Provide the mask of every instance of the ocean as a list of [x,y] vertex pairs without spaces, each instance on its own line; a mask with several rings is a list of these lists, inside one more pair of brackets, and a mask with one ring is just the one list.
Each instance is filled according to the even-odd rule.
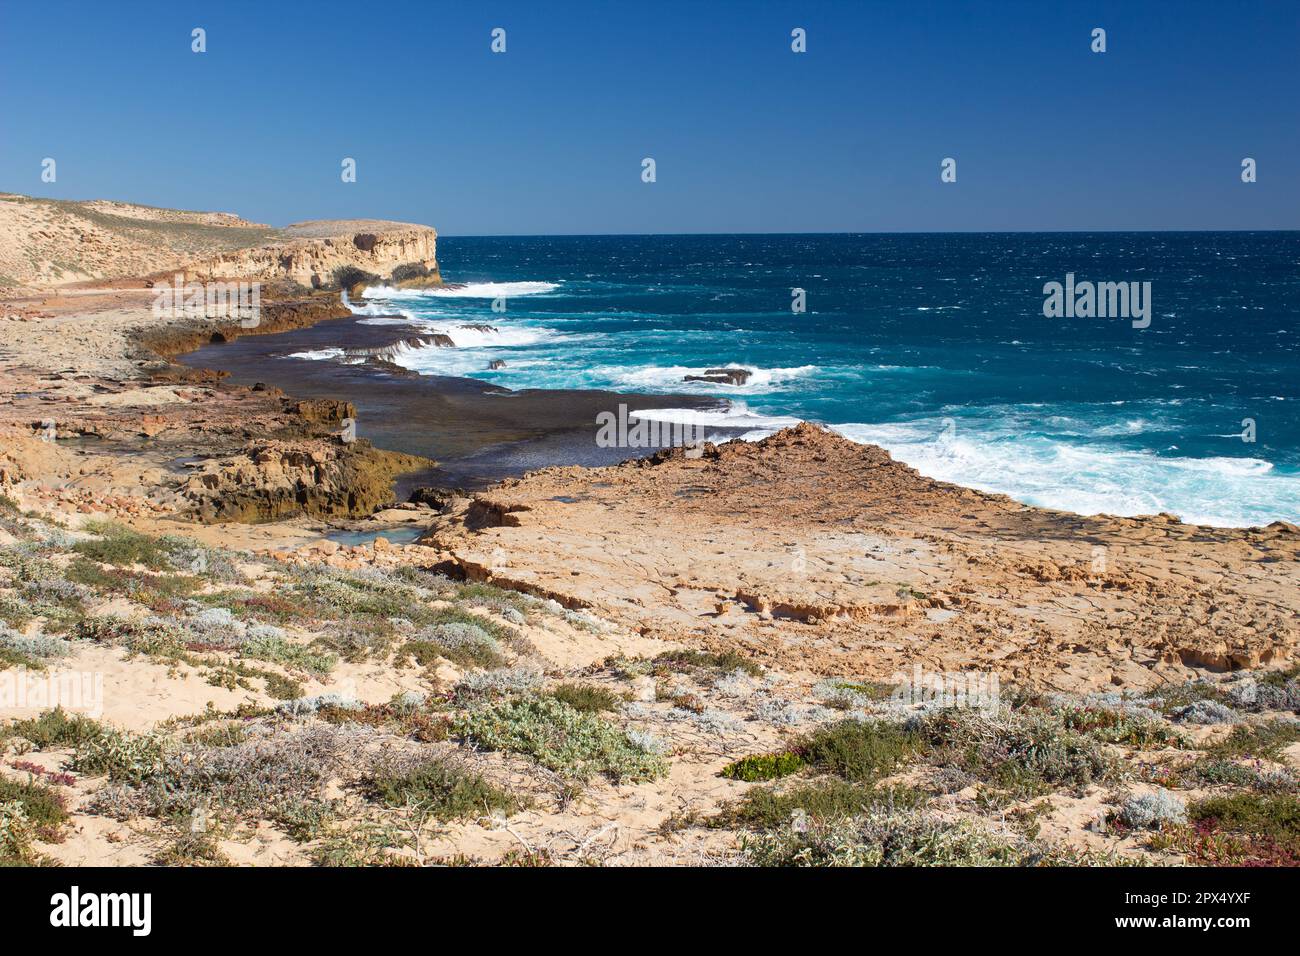
[[[509,388],[590,389],[717,400],[704,423],[752,440],[802,419],[823,423],[855,441],[879,444],[926,475],[1039,505],[1086,514],[1132,515],[1168,512],[1194,523],[1241,526],[1300,520],[1300,232],[601,236],[588,237],[440,237],[438,252],[444,279],[458,287],[419,291],[372,287],[354,311],[368,324],[406,323],[451,334],[458,348],[399,349],[394,361],[424,375],[471,377]],[[1068,281],[1149,284],[1149,324],[1125,317],[1044,317],[1045,283]],[[684,380],[718,366],[751,371],[744,386]],[[295,352],[296,360],[339,361],[335,349]],[[670,421],[688,416],[667,400],[656,416]],[[461,329],[486,323],[497,331]]]

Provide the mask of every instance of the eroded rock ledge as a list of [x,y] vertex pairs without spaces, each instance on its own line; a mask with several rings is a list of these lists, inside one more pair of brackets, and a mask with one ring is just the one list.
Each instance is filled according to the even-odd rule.
[[[140,358],[170,362],[172,358],[214,342],[230,342],[244,335],[270,334],[308,327],[329,319],[344,318],[352,314],[337,293],[323,292],[315,293],[287,290],[279,297],[262,302],[258,323],[250,328],[233,319],[182,319],[163,325],[153,322],[140,325],[130,331],[129,336]],[[177,366],[171,366],[171,377],[184,376],[188,373]]]
[[533,473],[457,503],[437,519],[425,542],[443,550],[441,560],[474,578],[496,581],[609,615],[649,636],[692,642],[716,649],[742,647],[781,666],[881,679],[918,663],[932,671],[996,671],[1004,680],[1065,690],[1154,686],[1204,671],[1280,665],[1296,658],[1300,640],[1300,528],[1280,522],[1263,529],[1193,527],[1166,515],[1137,518],[1087,517],[1037,508],[926,478],[877,447],[859,445],[805,423],[757,443],[731,442],[690,458],[679,449],[604,469],[554,468]]

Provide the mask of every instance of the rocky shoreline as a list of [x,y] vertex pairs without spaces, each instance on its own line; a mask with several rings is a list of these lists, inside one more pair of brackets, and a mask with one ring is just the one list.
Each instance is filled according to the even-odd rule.
[[445,510],[425,539],[470,578],[552,597],[571,607],[589,607],[656,638],[746,652],[775,665],[880,679],[920,662],[926,669],[995,671],[1019,684],[1075,692],[1110,687],[1147,688],[1190,678],[1206,669],[1218,672],[1280,665],[1293,659],[1300,636],[1300,528],[1281,522],[1259,529],[1217,529],[1185,525],[1170,516],[1135,518],[1088,517],[1048,511],[925,478],[876,447],[859,445],[805,423],[755,443],[707,444],[698,457],[676,450],[603,470],[546,469],[482,492]]
[[[419,326],[402,323],[374,325],[361,316],[324,320],[310,327],[204,346],[177,359],[196,372],[216,366],[229,373],[224,381],[249,387],[270,380],[294,395],[315,400],[345,396],[356,406],[358,426],[378,447],[437,459],[440,465],[425,483],[454,488],[478,487],[558,462],[597,466],[615,464],[638,450],[596,444],[598,416],[622,406],[630,413],[667,404],[680,408],[717,409],[716,400],[687,395],[671,396],[568,389],[509,389],[477,379],[416,374],[391,361],[413,342],[437,348],[456,348],[457,327],[450,327],[438,337]],[[318,361],[294,357],[302,354],[332,356]]]
[[[1300,773],[1300,529],[1286,523],[1241,530],[1188,526],[1171,517],[1078,517],[927,479],[888,455],[805,423],[754,443],[735,441],[590,467],[531,467],[521,452],[517,477],[468,489],[429,487],[396,504],[393,478],[440,471],[413,448],[436,433],[440,448],[535,447],[578,425],[588,446],[594,410],[631,398],[610,393],[513,392],[459,379],[435,384],[392,374],[380,345],[365,363],[330,370],[273,364],[262,349],[342,334],[352,319],[334,291],[273,284],[258,325],[156,316],[141,280],[8,296],[0,341],[0,693],[72,672],[98,679],[99,698],[53,708],[48,694],[0,704],[0,863],[150,865],[932,865],[1295,864],[1300,856],[1293,825]],[[346,254],[363,270],[376,245],[306,236],[289,260],[309,281]],[[254,272],[284,260],[263,250],[233,257]],[[348,436],[356,419],[381,422],[375,444]]]
[[[1243,530],[1195,528],[1169,518],[1079,518],[924,479],[877,448],[859,446],[807,425],[756,443],[729,443],[694,459],[667,453],[606,469],[550,468],[469,495],[446,491],[425,498],[436,567],[622,617],[653,637],[778,653],[789,627],[851,632],[834,672],[861,672],[864,658],[890,668],[913,653],[907,640],[895,655],[861,642],[881,622],[884,646],[897,645],[899,630],[942,628],[943,637],[924,638],[931,666],[978,663],[980,634],[997,635],[991,652],[1010,677],[1073,689],[1119,684],[1146,686],[1168,669],[1181,679],[1196,666],[1222,670],[1286,662],[1298,645],[1293,611],[1300,537],[1290,524]],[[0,408],[0,427],[8,439],[0,460],[0,479],[42,501],[88,510],[171,517],[208,523],[269,523],[288,518],[365,519],[394,502],[391,483],[399,473],[435,470],[437,462],[404,449],[344,440],[343,428],[359,411],[345,398],[292,397],[265,381],[232,383],[226,373],[173,361],[201,347],[318,328],[352,317],[335,293],[281,287],[268,298],[257,327],[205,319],[159,322],[141,308],[143,291],[100,290],[87,299],[98,308],[60,316],[100,325],[99,316],[114,314],[120,355],[106,356],[117,375],[10,363],[15,389]],[[997,592],[978,613],[957,584],[977,567],[975,590]],[[379,363],[412,334],[396,326],[391,343],[357,349]],[[581,557],[593,539],[619,558],[593,564]],[[863,584],[859,572],[881,561],[893,577]],[[371,383],[391,377],[362,364],[348,367]],[[487,559],[493,550],[507,554],[508,571]],[[501,389],[479,384],[466,392],[490,397]],[[1023,627],[1026,661],[1011,651]],[[1116,615],[1128,622],[1118,643],[1113,636]],[[764,570],[748,569],[757,553],[768,554]],[[1056,629],[1062,642],[1055,650],[1042,636]],[[931,552],[930,568],[908,555]],[[1151,650],[1137,654],[1136,629]],[[38,340],[27,353],[49,354]],[[802,640],[792,652],[807,662]],[[345,392],[356,380],[332,381]],[[1053,658],[1045,672],[1033,660]]]
[[158,326],[123,324],[120,337],[131,374],[91,376],[74,369],[35,369],[18,365],[10,370],[18,389],[0,409],[0,426],[7,435],[0,469],[9,480],[56,479],[54,486],[36,491],[75,499],[79,494],[134,499],[135,508],[203,520],[270,521],[287,515],[359,517],[388,502],[395,473],[433,466],[429,460],[373,448],[365,439],[347,444],[338,435],[355,410],[345,401],[295,400],[269,384],[247,387],[227,385],[219,371],[190,369],[169,362],[170,356],[195,344],[308,325],[338,315],[338,300],[320,296],[270,302],[264,309],[264,324],[258,329],[202,320]]

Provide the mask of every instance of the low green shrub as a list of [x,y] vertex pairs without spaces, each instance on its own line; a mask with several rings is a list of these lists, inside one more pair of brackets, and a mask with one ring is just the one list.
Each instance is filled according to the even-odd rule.
[[749,658],[735,651],[716,653],[693,650],[675,650],[663,653],[654,658],[655,667],[668,671],[710,670],[725,674],[739,669],[753,677],[762,676],[763,669]]
[[807,762],[800,753],[791,751],[782,751],[773,753],[750,755],[728,764],[721,772],[724,777],[747,782],[771,780],[795,773],[807,767]]
[[112,567],[106,569],[96,562],[79,556],[66,572],[66,579],[73,583],[86,586],[103,593],[123,596],[158,613],[174,613],[204,585],[200,577],[183,574],[141,572]]
[[33,670],[43,670],[46,665],[43,661],[35,657],[10,648],[0,646],[0,670],[5,670],[12,667],[18,667]]
[[107,774],[111,780],[136,784],[157,773],[162,765],[165,753],[163,737],[152,734],[139,734],[104,726],[98,735],[79,743],[69,762],[70,769],[82,774],[94,776]]
[[1058,709],[1056,713],[1067,730],[1079,732],[1102,742],[1121,744],[1138,748],[1181,746],[1184,738],[1176,729],[1156,715],[1139,711],[1105,707],[1068,707]]
[[368,778],[363,785],[368,797],[390,807],[418,807],[438,819],[447,821],[489,816],[495,811],[509,816],[521,808],[521,802],[508,792],[494,785],[481,776],[448,760],[435,758],[424,760],[413,766],[382,771]]
[[137,743],[146,756],[116,756],[122,748],[112,751],[106,761],[111,783],[96,793],[91,809],[120,820],[142,815],[170,818],[199,811],[268,818],[298,839],[314,839],[333,815],[334,804],[325,791],[330,780],[356,758],[350,744],[357,736],[349,729],[316,724],[306,728],[252,736],[236,744],[212,746],[189,743],[164,747],[157,740]]
[[11,629],[0,623],[0,670],[6,666],[21,665],[33,669],[43,669],[48,661],[69,655],[72,649],[70,644],[65,640],[45,634],[25,634]]
[[1179,852],[1192,865],[1293,867],[1300,866],[1300,802],[1294,794],[1267,796],[1247,793],[1215,797],[1194,803],[1187,809],[1191,824],[1156,834],[1151,841],[1151,849]]
[[748,782],[775,779],[807,769],[814,769],[855,782],[870,782],[887,776],[924,749],[924,741],[918,734],[896,723],[845,719],[818,728],[801,737],[788,750],[747,756],[728,765],[722,771],[722,776]]
[[77,542],[73,547],[74,551],[94,561],[119,567],[141,564],[155,571],[167,570],[172,566],[168,558],[171,548],[161,539],[140,533],[122,525],[104,522],[96,522],[87,526],[87,530],[99,537]]
[[41,862],[40,854],[36,851],[34,844],[37,838],[36,828],[28,819],[23,804],[19,801],[0,802],[0,867],[9,866],[26,866],[35,865]]
[[16,721],[0,729],[0,740],[17,737],[30,741],[38,751],[60,747],[78,747],[101,736],[105,732],[102,724],[88,717],[67,712],[60,707],[44,712],[34,718]]
[[564,683],[551,688],[549,695],[567,704],[576,710],[591,713],[614,711],[622,702],[620,695],[608,689],[586,684]]
[[220,848],[216,840],[211,834],[203,832],[195,832],[187,828],[183,828],[174,833],[170,841],[154,854],[152,861],[156,866],[175,867],[186,866],[190,867],[233,866],[232,861]]
[[496,668],[506,664],[506,659],[501,652],[498,640],[476,621],[472,622],[453,620],[425,627],[410,641],[402,649],[423,666],[429,666],[438,656],[462,667]]
[[1264,724],[1242,725],[1234,727],[1229,736],[1208,746],[1205,751],[1211,756],[1222,758],[1235,758],[1248,757],[1277,760],[1285,748],[1300,740],[1300,721],[1274,721]]
[[828,707],[839,710],[851,710],[863,708],[874,702],[889,699],[895,690],[895,686],[882,682],[871,682],[851,681],[830,678],[819,681],[813,688],[813,695]]
[[862,814],[879,807],[910,808],[923,804],[927,798],[920,791],[905,787],[877,787],[830,778],[785,788],[767,787],[753,788],[740,800],[728,806],[709,822],[711,826],[733,827],[738,826],[754,829],[771,829],[789,823],[796,811],[814,820],[827,821]]
[[923,749],[923,740],[918,734],[895,723],[847,719],[819,728],[802,738],[794,749],[800,754],[805,762],[824,772],[831,773],[851,781],[866,782],[885,777]]
[[1300,800],[1294,795],[1263,796],[1245,793],[1214,797],[1194,803],[1187,812],[1192,821],[1214,821],[1219,827],[1248,834],[1269,837],[1300,838]]
[[1034,865],[1045,861],[1046,851],[1024,839],[993,832],[974,822],[941,820],[918,810],[879,808],[860,816],[821,820],[804,817],[773,829],[744,835],[740,846],[749,863],[759,866],[834,867],[893,866],[1007,866]]
[[277,634],[254,634],[245,639],[239,646],[240,656],[252,659],[281,664],[289,668],[303,671],[318,677],[327,676],[337,664],[337,657],[327,652],[321,652]]
[[407,847],[412,843],[411,837],[390,824],[382,824],[371,821],[362,821],[353,825],[332,829],[311,852],[312,861],[318,866],[331,867],[403,867],[417,865],[413,858],[393,852]]
[[1058,715],[1035,710],[1002,710],[992,713],[976,710],[950,709],[923,715],[915,721],[915,728],[929,747],[931,764],[963,770],[978,779],[1006,789],[1019,798],[1039,794],[1057,786],[1083,787],[1093,783],[1117,781],[1123,774],[1118,760],[1106,752],[1097,739],[1066,728]]
[[54,789],[33,779],[22,781],[9,778],[0,778],[0,804],[16,803],[21,806],[26,820],[39,838],[45,842],[56,842],[60,837],[60,831],[70,817],[63,797]]
[[615,782],[651,780],[667,771],[665,759],[637,743],[616,726],[593,714],[582,712],[555,698],[530,696],[493,701],[470,711],[454,723],[455,732],[469,741],[487,749],[526,754],[546,768],[578,781],[584,781],[597,774],[603,774]]

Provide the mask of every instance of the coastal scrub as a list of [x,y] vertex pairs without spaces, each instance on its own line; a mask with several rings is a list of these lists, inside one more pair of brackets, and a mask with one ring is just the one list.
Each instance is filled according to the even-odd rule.
[[600,773],[616,783],[650,780],[666,773],[667,765],[662,757],[646,749],[605,719],[578,710],[555,698],[531,696],[495,701],[474,709],[455,722],[455,732],[470,742],[487,749],[525,754],[547,768],[581,783]]

